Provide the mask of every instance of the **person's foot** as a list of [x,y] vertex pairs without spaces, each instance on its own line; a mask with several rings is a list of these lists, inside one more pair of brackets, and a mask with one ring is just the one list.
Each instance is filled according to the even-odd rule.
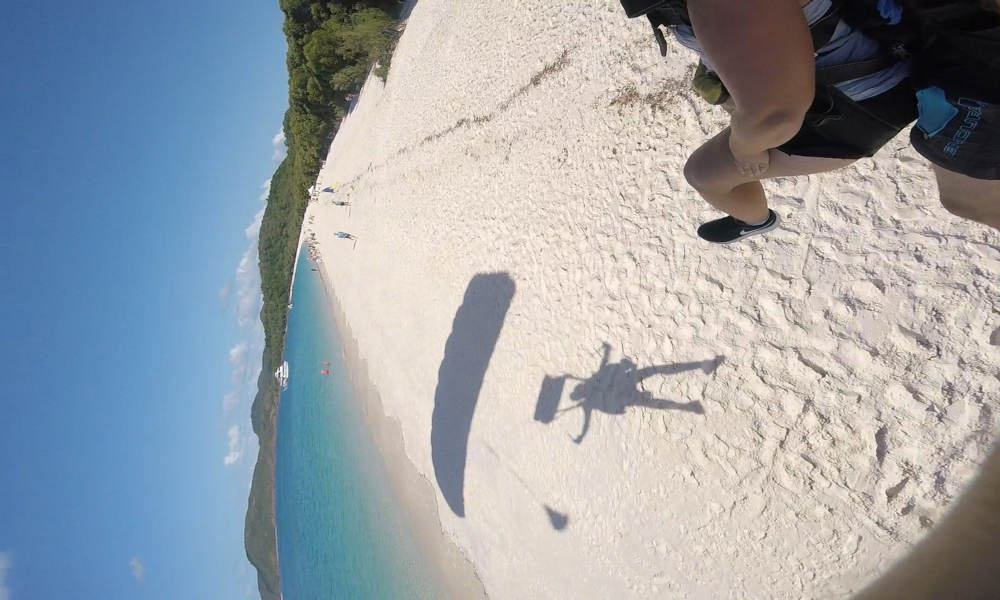
[[752,225],[729,216],[704,223],[697,230],[698,235],[707,241],[722,244],[728,244],[750,236],[763,233],[777,227],[780,220],[777,214],[772,210],[768,210],[768,217],[763,223]]

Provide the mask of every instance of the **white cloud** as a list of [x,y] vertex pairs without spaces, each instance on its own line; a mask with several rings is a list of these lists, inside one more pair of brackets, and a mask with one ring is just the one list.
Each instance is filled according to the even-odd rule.
[[9,571],[12,565],[12,556],[10,552],[0,552],[0,600],[9,600],[10,598],[9,590],[7,586],[7,579]]
[[[246,238],[255,244],[259,236],[259,232],[264,214],[265,208],[261,208],[255,216],[251,224],[246,227],[244,231]],[[270,188],[270,179],[265,185],[267,190],[263,199],[266,200],[266,196],[269,194]]]
[[272,138],[272,145],[274,149],[274,152],[272,157],[275,162],[279,162],[284,159],[287,152],[286,139],[283,129]]
[[232,282],[227,282],[223,288],[219,292],[219,298],[222,305],[224,308],[228,303],[229,297],[231,294],[233,287]]
[[[229,452],[224,456],[223,464],[227,467],[240,463],[244,454],[257,455],[258,443],[252,431],[250,420],[250,407],[257,390],[257,380],[260,373],[264,342],[264,332],[260,314],[263,305],[258,260],[258,242],[261,224],[270,190],[271,180],[262,182],[259,198],[259,209],[243,231],[248,243],[236,268],[233,282],[225,287],[220,294],[226,305],[232,307],[239,330],[239,340],[229,351],[232,388],[225,393],[221,403],[224,417],[239,416],[227,431]],[[280,131],[272,141],[276,149],[280,146],[284,153],[284,136]]]
[[228,430],[229,446],[229,452],[224,458],[224,465],[228,467],[236,463],[241,457],[243,453],[243,444],[240,435],[240,429],[238,425],[234,425]]
[[232,369],[232,379],[233,383],[239,386],[243,385],[246,380],[247,373],[250,367],[247,353],[248,343],[244,341],[231,348],[229,352]]
[[241,342],[229,350],[230,358],[230,362],[235,365],[239,363],[243,358],[246,352],[248,346],[247,342]]
[[248,247],[243,254],[236,270],[236,310],[238,324],[242,327],[247,325],[259,317],[262,304],[262,296],[260,287],[258,253],[258,237],[264,210],[262,208],[255,216],[253,221],[245,230],[245,234],[250,242]]
[[132,574],[138,583],[142,583],[144,581],[145,573],[145,567],[141,559],[137,556],[129,560],[129,566],[132,572]]
[[[237,323],[241,331],[242,340],[230,349],[231,377],[235,389],[228,392],[223,399],[223,412],[228,412],[246,400],[248,406],[256,392],[256,383],[260,370],[264,341],[263,325],[260,320],[260,314],[263,304],[257,255],[258,251],[258,238],[265,207],[263,205],[254,216],[251,222],[243,231],[249,243],[242,256],[235,273],[235,286],[225,288],[225,298],[235,297],[234,309]],[[266,202],[270,187],[270,180],[266,180],[261,187],[260,203]]]
[[224,414],[230,411],[238,404],[239,400],[239,396],[234,392],[229,392],[224,396],[223,401],[223,410]]

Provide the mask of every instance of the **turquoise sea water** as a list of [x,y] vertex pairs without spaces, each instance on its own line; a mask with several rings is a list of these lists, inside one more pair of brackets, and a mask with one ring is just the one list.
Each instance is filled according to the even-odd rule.
[[[290,383],[281,398],[277,444],[276,488],[278,551],[284,600],[399,599],[439,598],[406,521],[406,517],[389,487],[386,471],[366,427],[360,405],[354,400],[322,283],[303,251],[297,269],[286,346],[286,359],[290,365]],[[330,375],[321,375],[322,369],[330,369]]]

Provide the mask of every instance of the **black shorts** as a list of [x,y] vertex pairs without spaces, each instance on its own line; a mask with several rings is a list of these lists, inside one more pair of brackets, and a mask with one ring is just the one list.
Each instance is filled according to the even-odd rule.
[[886,92],[866,100],[854,101],[832,86],[818,90],[814,102],[806,116],[801,129],[792,139],[778,147],[780,151],[793,155],[815,157],[854,159],[872,156],[885,144],[917,118],[917,108],[912,86],[908,77]]
[[920,115],[917,125],[911,130],[910,141],[917,152],[939,167],[977,179],[990,180],[1000,180],[1000,105],[961,96],[956,97],[937,87],[931,87],[918,92]]

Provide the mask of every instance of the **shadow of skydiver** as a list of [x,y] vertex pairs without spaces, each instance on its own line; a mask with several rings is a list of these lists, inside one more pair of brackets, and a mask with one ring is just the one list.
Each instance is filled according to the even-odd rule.
[[[617,415],[624,414],[627,407],[642,406],[648,408],[682,410],[704,415],[704,410],[699,400],[683,403],[654,398],[650,392],[641,389],[640,385],[643,380],[654,375],[666,375],[699,369],[708,374],[713,373],[725,358],[720,355],[705,361],[678,363],[640,368],[630,359],[624,358],[616,363],[609,363],[610,345],[604,342],[602,360],[596,372],[586,379],[566,374],[556,377],[546,375],[543,380],[536,405],[534,420],[547,424],[566,411],[581,409],[585,415],[581,433],[573,439],[574,443],[580,444],[590,428],[591,413],[595,410]],[[570,393],[569,398],[575,404],[559,409],[563,388],[567,380],[575,380],[579,382]]]
[[469,434],[477,401],[489,363],[515,292],[515,282],[505,273],[476,274],[467,287],[463,301],[454,318],[452,330],[447,340],[439,370],[432,417],[431,441],[432,461],[436,480],[443,497],[455,515],[464,518],[464,475]]

